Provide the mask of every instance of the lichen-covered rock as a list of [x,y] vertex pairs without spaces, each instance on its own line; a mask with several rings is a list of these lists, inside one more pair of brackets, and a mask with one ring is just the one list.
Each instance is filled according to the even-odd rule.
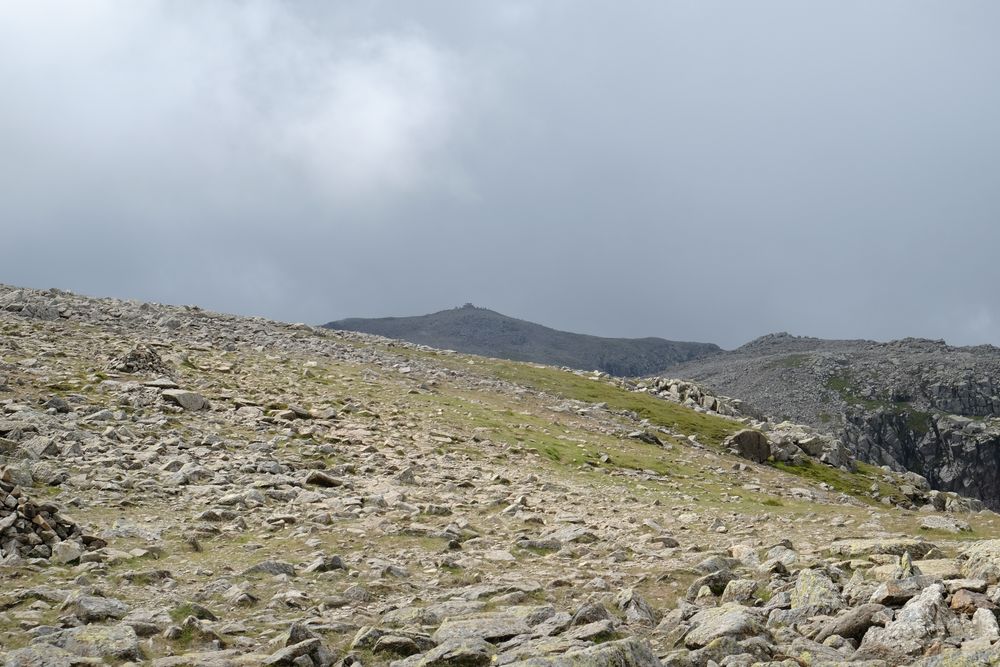
[[979,541],[965,549],[962,553],[963,562],[962,567],[962,572],[965,577],[984,579],[990,583],[997,583],[1000,579],[1000,540]]
[[634,637],[610,642],[577,651],[569,652],[562,656],[537,658],[511,663],[511,667],[663,667],[661,662],[646,643]]
[[800,572],[791,595],[791,605],[792,609],[811,607],[828,613],[837,611],[846,606],[837,586],[827,574],[817,569],[805,569]]
[[946,637],[950,632],[962,630],[956,618],[945,602],[945,590],[941,584],[933,584],[905,604],[895,619],[883,628],[873,627],[867,631],[854,657],[862,659],[882,659],[896,665],[908,664],[923,653],[925,647],[932,641]]
[[725,636],[742,639],[763,634],[764,628],[757,614],[743,606],[735,604],[729,604],[718,607],[706,609],[697,613],[690,619],[691,629],[684,639],[685,645],[689,648],[702,648],[717,638]]
[[136,633],[130,626],[122,624],[111,626],[89,625],[55,632],[41,636],[34,640],[33,644],[46,644],[63,649],[77,656],[103,659],[126,660],[138,661],[143,659]]
[[891,539],[854,539],[836,540],[830,544],[829,551],[832,555],[854,558],[876,555],[889,555],[900,556],[908,552],[913,559],[920,559],[937,547],[932,543],[921,540],[909,538],[893,538]]

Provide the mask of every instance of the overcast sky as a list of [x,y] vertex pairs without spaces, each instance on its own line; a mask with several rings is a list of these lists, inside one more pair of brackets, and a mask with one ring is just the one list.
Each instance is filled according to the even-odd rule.
[[1000,343],[1000,7],[994,0],[666,1],[377,1],[0,0],[0,283],[175,303],[313,324],[344,317],[421,314],[470,302],[561,329],[611,336],[658,336],[735,346],[769,331],[849,338],[942,337],[954,343]]

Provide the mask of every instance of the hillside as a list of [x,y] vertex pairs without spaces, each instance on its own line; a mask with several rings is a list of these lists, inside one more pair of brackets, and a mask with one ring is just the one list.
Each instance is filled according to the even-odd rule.
[[431,347],[518,361],[528,361],[583,370],[598,370],[617,376],[639,376],[657,373],[681,362],[716,354],[722,350],[713,344],[669,341],[659,338],[628,339],[599,337],[560,331],[537,324],[509,317],[491,310],[467,306],[421,316],[368,319],[354,318],[331,322],[322,326],[330,329],[363,332],[406,341]]
[[934,487],[980,498],[996,509],[1000,503],[1000,349],[992,346],[952,347],[941,341],[911,338],[884,343],[860,340],[826,340],[772,333],[732,351],[681,365],[670,372],[679,377],[691,378],[719,392],[745,400],[770,415],[810,424],[841,437],[863,460],[916,472],[928,478]]
[[658,398],[648,388],[594,374],[448,352],[352,333],[177,307],[0,287],[0,662],[9,667],[150,664],[156,667],[282,665],[484,666],[832,665],[855,659],[869,666],[990,663],[999,634],[991,600],[998,598],[1000,520],[974,502],[928,490],[921,480],[845,460],[829,466],[806,454],[816,439],[800,429],[799,440],[781,439],[776,425]]

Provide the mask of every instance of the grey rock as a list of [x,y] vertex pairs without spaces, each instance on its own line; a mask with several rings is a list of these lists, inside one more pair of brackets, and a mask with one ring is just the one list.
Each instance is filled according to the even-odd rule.
[[133,629],[127,625],[104,626],[96,625],[88,625],[80,627],[63,630],[40,636],[31,643],[36,644],[46,644],[58,647],[79,656],[104,659],[127,660],[138,661],[143,659],[139,644],[138,637]]
[[203,396],[194,392],[178,389],[168,389],[163,391],[161,395],[167,400],[176,404],[188,411],[197,411],[206,410],[211,407],[209,401]]
[[496,653],[495,647],[485,640],[477,638],[447,640],[424,654],[416,664],[420,667],[485,667],[491,664]]
[[701,648],[721,637],[731,637],[737,640],[764,634],[764,628],[757,615],[743,606],[734,604],[728,604],[715,608],[706,609],[697,613],[690,619],[691,629],[684,638],[685,645],[689,648]]
[[928,642],[945,637],[953,630],[958,630],[955,617],[945,603],[944,588],[941,584],[933,584],[906,603],[895,619],[883,628],[873,627],[868,630],[854,655],[855,659],[882,659],[895,664],[907,664],[922,653]]
[[542,657],[511,663],[512,666],[521,667],[663,667],[661,663],[648,644],[634,637],[605,643],[590,648],[569,652],[562,656]]
[[730,436],[724,441],[723,446],[731,450],[737,455],[743,458],[759,463],[767,461],[771,454],[770,444],[766,435],[757,430],[749,429],[743,429]]
[[111,619],[122,619],[129,613],[129,607],[124,603],[116,599],[85,595],[68,602],[67,605],[78,619],[84,623],[93,623]]

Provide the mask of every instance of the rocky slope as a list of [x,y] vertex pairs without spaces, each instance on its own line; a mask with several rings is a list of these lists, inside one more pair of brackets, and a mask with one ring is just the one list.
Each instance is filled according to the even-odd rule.
[[[810,455],[811,433],[718,412],[719,400],[677,385],[639,387],[599,375],[442,352],[374,337],[166,306],[0,287],[0,597],[0,663],[12,666],[113,664],[192,665],[685,665],[986,664],[1000,659],[995,611],[1000,601],[1000,521],[959,498],[919,488],[922,480],[847,461],[835,468]],[[758,463],[784,451],[789,460]]]
[[415,317],[397,317],[370,319],[354,318],[327,323],[326,328],[369,333],[433,347],[499,358],[548,364],[586,370],[598,370],[617,376],[637,376],[657,373],[681,362],[715,354],[721,351],[715,344],[668,341],[660,338],[627,339],[598,337],[560,331],[467,304],[463,307]]
[[762,337],[736,350],[671,369],[671,373],[696,380],[716,390],[746,400],[766,413],[810,424],[836,434],[863,460],[921,474],[936,488],[979,498],[995,509],[1000,507],[1000,388],[1000,349],[990,346],[952,347],[939,340],[907,339],[885,343],[866,341],[830,341],[779,334]]

